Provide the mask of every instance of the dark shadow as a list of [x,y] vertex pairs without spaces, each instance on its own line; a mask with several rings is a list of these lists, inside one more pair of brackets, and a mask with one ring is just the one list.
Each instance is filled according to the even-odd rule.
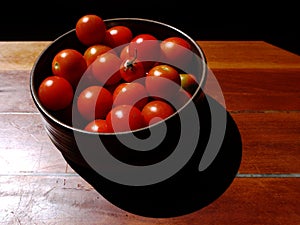
[[[65,159],[69,164],[78,174],[95,188],[103,197],[116,206],[131,213],[147,217],[162,218],[176,217],[194,212],[212,203],[224,193],[233,181],[238,171],[242,157],[242,146],[241,137],[237,126],[230,114],[226,110],[227,116],[227,123],[225,135],[221,148],[217,156],[210,166],[203,172],[198,171],[199,164],[210,133],[210,113],[207,99],[200,108],[202,112],[200,116],[201,127],[200,142],[194,154],[188,163],[176,174],[170,178],[160,183],[146,186],[126,186],[107,180],[91,169],[84,168],[77,165],[67,158]],[[225,110],[219,103],[207,96],[211,103]]]

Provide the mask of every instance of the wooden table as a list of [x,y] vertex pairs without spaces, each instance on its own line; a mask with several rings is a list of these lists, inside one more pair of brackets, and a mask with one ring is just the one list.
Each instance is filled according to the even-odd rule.
[[[40,53],[50,42],[0,42],[0,187],[0,224],[70,224],[74,225],[93,224],[105,224],[109,225],[122,224],[136,225],[155,224],[171,225],[196,224],[244,224],[296,225],[300,223],[300,79],[300,56],[291,53],[262,41],[198,41],[207,57],[210,74],[215,76],[222,89],[227,109],[237,124],[241,135],[243,146],[243,156],[237,176],[224,194],[207,206],[193,213],[173,218],[149,218],[133,214],[117,207],[106,200],[88,183],[69,166],[60,153],[50,141],[42,124],[41,118],[31,98],[29,90],[29,74],[35,60]],[[207,93],[216,99],[220,97],[208,88]],[[207,88],[213,80],[208,79]]]

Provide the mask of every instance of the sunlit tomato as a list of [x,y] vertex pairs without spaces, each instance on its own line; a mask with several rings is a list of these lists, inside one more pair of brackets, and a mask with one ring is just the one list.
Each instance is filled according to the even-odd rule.
[[176,67],[183,68],[181,69],[185,70],[187,65],[192,59],[193,52],[190,50],[192,50],[191,46],[189,42],[183,38],[175,36],[174,37],[170,37],[163,40],[160,44],[162,61],[168,64],[170,64]]
[[117,106],[112,108],[112,110],[107,114],[106,118],[108,129],[115,132],[132,131],[141,128],[145,125],[144,120],[140,110],[134,106],[130,105],[119,105]]
[[86,70],[87,69],[87,65],[85,60],[82,54],[78,51],[74,49],[64,49],[60,51],[54,56],[54,57],[52,61],[52,71],[53,75],[55,75],[63,77],[69,81],[73,87],[76,87],[83,74]]
[[135,82],[128,82],[126,83],[122,83],[118,86],[116,88],[113,93],[113,105],[115,106],[124,104],[133,105],[137,107],[137,108],[141,110],[148,101],[148,94],[143,84],[142,84]]
[[40,85],[38,91],[38,97],[42,105],[46,108],[50,110],[54,110],[55,111],[64,109],[68,107],[71,103],[73,99],[73,95],[74,95],[72,86],[71,85],[65,78],[58,76],[50,76],[46,78],[45,78]]
[[105,88],[101,86],[95,86],[97,85],[93,86],[90,86],[83,90],[79,95],[77,99],[77,107],[78,111],[82,117],[89,121],[91,121],[97,119],[104,119],[109,111],[112,107],[113,101],[112,94]]
[[107,29],[105,37],[103,41],[104,44],[114,48],[121,45],[128,43],[132,40],[133,36],[131,29],[129,29],[129,27],[122,25],[117,25]]
[[150,125],[165,119],[170,116],[174,113],[174,108],[168,103],[164,101],[160,100],[152,100],[145,105],[141,111],[145,121],[146,125]]
[[181,87],[192,95],[194,94],[194,93],[198,87],[199,86],[196,78],[193,74],[186,73],[182,73],[180,74],[181,82]]
[[118,83],[121,79],[120,69],[122,61],[117,55],[110,52],[110,51],[103,54],[99,55],[96,59],[91,65],[91,69],[94,76],[101,84],[106,85],[112,85]]
[[75,28],[76,35],[80,42],[85,45],[88,46],[94,45],[96,44],[100,44],[104,39],[106,31],[106,26],[102,18],[96,15],[91,14],[81,17],[77,22]]
[[129,45],[125,45],[121,50],[120,53],[120,57],[122,61],[127,60],[129,57],[130,59],[129,50]]
[[121,78],[127,82],[131,82],[137,79],[144,77],[146,73],[143,63],[136,59],[136,57],[131,57],[127,59],[122,62],[120,69]]
[[112,48],[106,45],[100,44],[96,44],[98,45],[93,45],[87,48],[84,53],[83,56],[85,58],[87,65],[88,66],[92,64],[96,58],[97,56],[109,51],[113,52]]
[[145,83],[145,85],[146,89],[150,96],[156,97],[168,100],[168,99],[176,94],[181,87],[181,82],[179,72],[173,67],[169,65],[164,64],[160,64],[160,65],[155,66],[151,69],[149,71],[146,76]]
[[98,119],[94,120],[88,123],[84,128],[84,130],[92,132],[103,133],[108,133],[109,131],[107,125],[107,123],[105,119]]
[[129,57],[133,57],[136,56],[138,60],[142,61],[144,65],[145,70],[147,70],[151,67],[153,66],[154,62],[159,61],[160,59],[160,43],[158,39],[154,36],[150,34],[143,33],[137,35],[133,38],[129,44],[128,51]]

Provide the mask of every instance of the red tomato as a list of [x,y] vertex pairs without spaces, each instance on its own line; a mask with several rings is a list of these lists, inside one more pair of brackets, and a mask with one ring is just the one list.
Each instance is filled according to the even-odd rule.
[[142,84],[135,82],[131,82],[129,83],[122,83],[118,86],[116,88],[113,93],[113,105],[115,106],[124,104],[133,105],[137,107],[137,108],[141,110],[148,101],[148,94],[145,88]]
[[86,70],[87,69],[87,65],[85,60],[82,54],[78,51],[74,49],[63,49],[55,55],[52,61],[52,71],[53,75],[55,75],[63,77],[69,81],[74,88],[76,87],[79,81]]
[[85,58],[87,65],[88,66],[89,66],[93,63],[97,56],[109,51],[113,52],[112,48],[106,45],[100,44],[96,44],[98,45],[93,45],[87,48],[84,53],[83,56]]
[[191,46],[188,41],[180,37],[171,37],[167,38],[160,43],[161,53],[161,61],[179,68],[186,69],[187,63],[189,63],[192,59],[193,54]]
[[85,126],[84,130],[92,132],[104,133],[108,133],[109,131],[107,125],[107,123],[105,119],[98,119],[94,120],[90,122]]
[[105,88],[101,86],[95,86],[97,85],[93,86],[90,86],[83,90],[79,95],[77,99],[77,107],[78,111],[82,117],[89,121],[91,121],[97,119],[104,119],[109,111],[112,107],[113,101],[112,94]]
[[77,22],[75,28],[75,30],[77,37],[81,43],[87,46],[95,45],[96,44],[100,44],[104,39],[106,30],[106,26],[102,18],[96,15],[91,14],[81,17]]
[[101,84],[106,85],[112,85],[118,83],[121,79],[120,69],[122,61],[117,55],[110,52],[106,52],[106,53],[99,55],[96,59],[91,66],[92,72],[94,76]]
[[107,115],[106,119],[108,128],[110,131],[119,132],[128,131],[132,131],[143,127],[144,125],[144,120],[140,110],[134,106],[130,105],[119,105],[115,107],[107,114]]
[[46,78],[45,78],[40,85],[38,91],[38,97],[42,105],[46,108],[50,110],[54,110],[55,111],[64,109],[68,107],[72,102],[74,93],[73,94],[73,89],[71,85],[65,78],[58,76],[50,76]]
[[155,66],[151,69],[149,71],[146,76],[145,85],[146,89],[150,96],[156,97],[168,100],[168,99],[176,94],[181,87],[181,82],[179,72],[173,67],[169,65],[161,64],[156,66]]
[[160,44],[157,38],[154,36],[150,34],[146,34],[142,34],[136,35],[131,41],[129,44],[128,51],[129,57],[131,57],[136,56],[138,60],[143,62],[145,70],[147,70],[153,66],[154,62],[159,61],[160,59]]
[[129,50],[129,45],[127,45],[123,47],[120,53],[120,57],[122,61],[127,60],[129,57],[130,59]]
[[139,78],[141,78],[145,76],[146,72],[144,68],[143,62],[141,62],[134,57],[131,57],[123,61],[120,68],[120,74],[124,81],[125,80],[127,82],[131,82]]
[[199,86],[196,78],[193,74],[186,73],[182,73],[180,74],[181,82],[181,87],[192,95],[193,95],[196,90],[197,90],[198,86]]
[[119,25],[118,26],[114,26],[108,29],[107,29],[105,37],[103,43],[113,48],[117,47],[124,44],[128,43],[132,40],[133,36],[132,32],[127,26]]
[[168,103],[164,101],[160,100],[152,100],[145,105],[141,111],[145,121],[146,125],[150,125],[165,119],[174,113],[174,108]]

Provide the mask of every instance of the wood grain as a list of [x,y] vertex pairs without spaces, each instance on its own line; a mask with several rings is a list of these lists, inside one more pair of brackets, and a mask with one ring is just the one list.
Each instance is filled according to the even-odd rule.
[[132,214],[113,205],[105,199],[88,183],[68,166],[66,162],[47,136],[40,115],[31,98],[29,87],[29,76],[36,59],[51,42],[42,41],[38,42],[0,42],[0,174],[0,224],[51,224],[76,225],[91,224],[169,225],[227,224],[276,225],[293,225],[300,224],[300,142],[299,138],[300,134],[300,57],[263,41],[198,41],[199,46],[204,50],[208,63],[209,71],[205,92],[226,106],[238,126],[241,135],[243,147],[243,156],[238,176],[222,196],[211,204],[200,210],[187,215],[171,218],[148,218]]
[[78,176],[35,176],[0,176],[0,183],[1,189],[0,196],[1,200],[0,205],[0,224],[73,224],[71,225],[94,224],[108,225],[115,224],[146,225],[166,225],[227,224],[288,225],[300,224],[300,210],[299,206],[300,202],[300,179],[290,178],[279,179],[277,178],[270,179],[262,178],[257,179],[241,178],[236,178],[230,188],[218,199],[213,203],[202,209],[187,215],[171,218],[149,218],[136,215],[127,212],[111,204],[98,193],[87,183]]

